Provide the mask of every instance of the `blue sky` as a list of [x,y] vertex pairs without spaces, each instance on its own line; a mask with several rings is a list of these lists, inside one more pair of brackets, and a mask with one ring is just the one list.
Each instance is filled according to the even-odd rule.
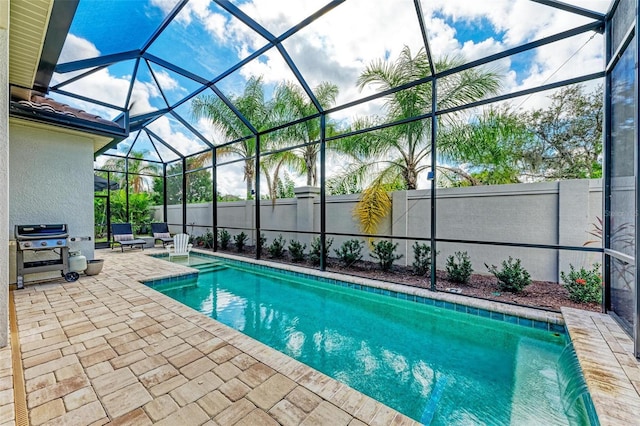
[[[367,64],[381,58],[395,59],[406,44],[416,53],[422,44],[413,0],[378,1],[372,8],[370,0],[348,0],[284,42],[284,46],[311,88],[327,80],[339,87],[338,105],[369,95],[371,90],[359,91],[356,86],[357,78]],[[588,19],[526,0],[469,1],[465,0],[422,0],[422,6],[432,52],[435,58],[445,55],[462,55],[470,61],[589,22]],[[150,53],[207,79],[213,78],[265,45],[265,39],[208,0],[191,0],[150,49]],[[61,62],[83,59],[139,48],[175,5],[176,0],[81,0],[61,57]],[[602,69],[602,36],[585,35],[491,64],[503,74],[503,90],[507,92]],[[277,36],[326,4],[323,0],[277,0],[250,0],[232,3]],[[123,107],[133,66],[133,60],[103,69],[62,89]],[[251,62],[220,82],[219,87],[228,97],[239,94],[250,76],[262,76],[268,87],[295,79],[279,52],[272,48],[257,60]],[[166,107],[157,85],[145,65],[140,67],[132,96],[132,115]],[[151,66],[170,104],[179,101],[199,87],[196,83],[158,65]],[[159,119],[151,128],[186,154],[201,146],[191,134],[168,119]],[[370,102],[333,118],[347,122],[355,117],[380,112],[381,102]],[[187,120],[209,138],[216,139],[216,133],[206,122],[193,120],[186,104],[181,110]],[[80,102],[79,107],[109,118],[115,117],[120,111]],[[602,0],[572,2],[603,11],[610,2]],[[526,101],[526,107],[534,108],[546,102],[543,96]],[[54,75],[54,82],[62,82],[75,74]],[[573,55],[570,65],[562,64]]]

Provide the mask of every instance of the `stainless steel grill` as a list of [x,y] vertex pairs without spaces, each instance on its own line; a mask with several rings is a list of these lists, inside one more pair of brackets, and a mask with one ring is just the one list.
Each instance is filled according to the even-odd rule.
[[[20,289],[24,288],[24,275],[28,274],[55,271],[61,271],[61,275],[69,282],[77,280],[80,275],[76,272],[70,272],[68,260],[69,255],[68,248],[68,230],[66,224],[51,224],[47,225],[15,225],[15,236],[17,244],[16,260],[17,262],[17,288]],[[53,258],[49,258],[41,260],[37,259],[37,254],[45,250],[56,253],[57,257]],[[27,260],[25,258],[28,254],[32,254],[31,259]]]

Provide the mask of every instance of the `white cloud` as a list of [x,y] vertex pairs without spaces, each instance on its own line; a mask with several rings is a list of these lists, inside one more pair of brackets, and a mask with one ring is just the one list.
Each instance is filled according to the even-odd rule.
[[60,55],[59,63],[65,63],[88,58],[97,57],[100,53],[94,44],[87,40],[76,36],[70,33],[67,37]]
[[163,90],[179,90],[185,93],[186,89],[181,88],[177,80],[173,79],[169,74],[169,73],[163,70],[154,72],[154,74],[156,79],[157,79],[160,86]]

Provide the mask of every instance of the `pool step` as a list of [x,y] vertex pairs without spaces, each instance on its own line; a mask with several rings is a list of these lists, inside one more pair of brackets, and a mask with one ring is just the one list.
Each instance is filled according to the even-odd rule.
[[181,289],[196,288],[197,286],[197,279],[186,279],[180,281],[164,283],[151,287],[159,292],[163,292]]
[[221,262],[216,262],[212,263],[204,264],[194,266],[199,270],[200,273],[203,273],[212,272],[228,268],[226,267],[228,266]]

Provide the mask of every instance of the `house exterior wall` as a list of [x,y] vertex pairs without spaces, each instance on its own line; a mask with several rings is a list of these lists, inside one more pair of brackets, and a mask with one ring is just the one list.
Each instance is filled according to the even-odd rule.
[[[94,236],[93,142],[91,138],[52,127],[40,127],[32,123],[11,119],[10,128],[9,161],[11,165],[9,176],[11,183],[9,191],[9,223],[10,239],[14,240],[14,226],[22,224],[43,224],[64,223],[68,224],[70,237],[92,237],[90,241],[70,242],[70,250],[80,250],[87,259],[94,259]],[[25,282],[46,278],[60,277],[59,271],[42,274],[32,274],[25,276]],[[10,282],[15,282],[15,241],[10,247]]]
[[0,348],[8,345],[8,318],[9,288],[8,284],[9,278],[9,195],[9,130],[8,115],[9,95],[8,90],[9,60],[9,5],[7,1],[0,1]]
[[[602,186],[600,180],[567,180],[569,181],[438,189],[436,198],[437,238],[485,242],[495,242],[552,245],[582,246],[594,237],[590,234],[602,213]],[[498,266],[510,256],[520,259],[535,280],[558,281],[561,271],[567,271],[570,265],[587,268],[602,260],[600,254],[576,251],[513,247],[481,244],[438,242],[438,269],[445,269],[447,257],[458,251],[468,251],[476,273],[488,273],[485,264]],[[274,207],[269,200],[261,203],[261,228],[282,231],[264,231],[268,244],[280,233],[288,240],[295,239],[309,245],[312,235],[296,234],[297,230],[319,232],[320,205],[318,192],[307,189],[303,191],[296,190],[297,198],[277,200]],[[392,194],[392,211],[381,223],[378,233],[396,236],[429,238],[430,234],[430,190],[416,190],[412,191],[397,191]],[[359,195],[327,196],[327,233],[360,233],[359,224],[353,213]],[[255,205],[253,201],[243,202],[218,203],[218,228],[244,228],[251,238],[249,244],[255,244],[255,236],[249,230],[254,227]],[[414,240],[395,240],[399,244],[395,252],[404,256],[396,264],[412,265]],[[194,214],[188,214],[189,218],[202,220],[199,225],[211,226],[212,204],[193,205]],[[167,220],[171,223],[181,223],[181,206],[169,206]],[[335,256],[334,250],[351,237],[343,236],[329,237],[334,238],[329,255]],[[363,259],[371,260],[366,244]],[[155,217],[161,218],[162,208],[156,208]],[[241,229],[227,229],[232,235],[239,233]],[[195,235],[205,232],[206,228],[198,228]],[[597,248],[600,242],[589,244]]]

